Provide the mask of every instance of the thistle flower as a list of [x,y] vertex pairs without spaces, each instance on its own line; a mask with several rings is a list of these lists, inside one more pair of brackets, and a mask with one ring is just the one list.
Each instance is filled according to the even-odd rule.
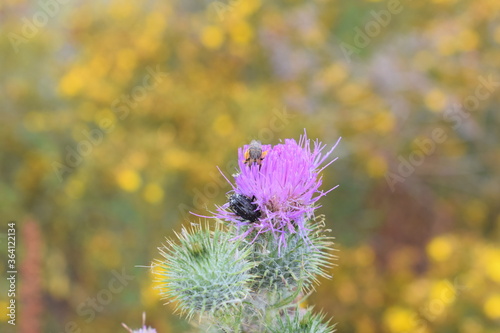
[[131,333],[157,333],[156,330],[150,327],[146,327],[145,323],[146,315],[144,311],[143,314],[143,327],[139,329],[135,330],[130,329],[126,324],[122,323],[122,326],[126,329]]
[[330,254],[332,238],[325,235],[326,230],[322,215],[316,218],[317,200],[335,188],[324,191],[320,190],[322,170],[335,161],[329,157],[338,143],[328,151],[324,153],[325,146],[318,141],[311,142],[305,132],[298,141],[288,139],[274,147],[254,141],[238,150],[240,172],[234,176],[234,184],[227,204],[218,207],[214,217],[231,222],[223,227],[218,219],[212,232],[207,226],[196,225],[189,230],[184,227],[176,242],[170,240],[159,249],[163,258],[152,265],[153,271],[158,277],[160,294],[176,304],[176,309],[190,318],[196,314],[199,318],[199,328],[206,332],[277,332],[332,333],[332,327],[322,323],[323,315],[313,315],[311,310],[301,309],[298,305],[319,276],[329,277],[326,271],[335,256]]
[[305,132],[300,138],[298,143],[295,139],[285,139],[284,143],[273,146],[265,145],[260,146],[264,157],[260,158],[257,163],[248,163],[248,148],[255,150],[255,143],[243,147],[238,150],[239,166],[240,172],[234,176],[235,182],[232,193],[253,199],[252,204],[256,205],[259,217],[253,222],[246,220],[231,210],[229,203],[217,208],[215,217],[229,221],[241,227],[242,232],[238,237],[243,238],[250,234],[256,239],[260,234],[270,232],[278,243],[280,247],[286,245],[286,235],[292,233],[298,233],[305,238],[307,234],[306,221],[314,218],[314,211],[319,207],[316,203],[323,196],[335,188],[324,191],[319,190],[322,183],[321,171],[336,160],[336,158],[326,162],[340,140],[327,152],[322,152],[326,146],[316,140],[311,149],[311,141]]

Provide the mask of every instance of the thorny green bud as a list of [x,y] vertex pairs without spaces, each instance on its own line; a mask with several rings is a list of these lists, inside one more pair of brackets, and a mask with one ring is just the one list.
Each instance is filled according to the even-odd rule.
[[163,259],[157,260],[153,267],[160,267],[156,272],[160,285],[160,294],[171,302],[175,302],[177,310],[184,314],[189,318],[194,315],[211,316],[218,312],[228,312],[237,311],[243,301],[248,298],[253,277],[249,270],[255,265],[248,261],[249,249],[242,247],[239,241],[230,241],[230,235],[220,229],[219,223],[213,231],[209,230],[208,226],[196,225],[189,230],[184,227],[178,236],[179,244],[169,240],[159,249]]

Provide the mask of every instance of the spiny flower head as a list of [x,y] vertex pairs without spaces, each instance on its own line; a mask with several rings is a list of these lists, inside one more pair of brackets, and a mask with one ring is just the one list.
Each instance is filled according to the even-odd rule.
[[328,151],[324,152],[326,146],[318,141],[311,142],[305,132],[299,140],[287,139],[282,143],[274,146],[261,144],[262,156],[256,163],[248,163],[249,148],[255,150],[255,142],[239,149],[238,154],[240,172],[234,176],[233,195],[241,195],[250,199],[260,213],[258,219],[253,222],[243,219],[230,209],[229,203],[218,208],[217,217],[234,223],[245,230],[241,236],[241,238],[253,233],[255,238],[264,232],[272,232],[281,247],[286,241],[286,234],[297,232],[303,236],[308,233],[304,222],[314,217],[314,211],[318,208],[317,201],[336,187],[324,192],[319,189],[322,183],[321,171],[337,159],[327,161],[337,144]]
[[157,260],[153,267],[160,269],[152,271],[158,276],[160,294],[165,298],[176,303],[177,310],[186,314],[188,318],[194,315],[213,315],[219,311],[231,311],[231,308],[236,308],[249,296],[252,277],[248,271],[256,264],[248,262],[249,249],[241,246],[240,242],[229,242],[230,234],[222,231],[218,223],[212,231],[206,226],[195,225],[191,230],[184,228],[178,237],[179,242],[168,240],[168,244],[163,246],[159,250],[164,260]]
[[[263,289],[274,292],[276,296],[285,297],[295,290],[298,292],[307,291],[311,288],[314,283],[318,283],[317,277],[320,276],[330,278],[326,270],[332,266],[332,260],[336,260],[335,256],[328,251],[332,249],[333,242],[333,238],[329,237],[324,234],[324,216],[318,216],[315,221],[308,221],[306,227],[310,230],[306,239],[297,234],[286,234],[286,242],[287,246],[280,249],[277,243],[273,241],[271,234],[264,234],[255,241],[253,245],[253,250],[251,254],[251,260],[258,263],[250,272],[256,276],[254,283],[255,289]],[[301,290],[297,290],[298,286]]]
[[335,332],[335,325],[331,326],[330,327],[329,322],[324,323],[325,314],[315,314],[312,312],[312,308],[303,309],[297,307],[293,312],[276,318],[276,323],[269,329],[270,333],[331,333]]

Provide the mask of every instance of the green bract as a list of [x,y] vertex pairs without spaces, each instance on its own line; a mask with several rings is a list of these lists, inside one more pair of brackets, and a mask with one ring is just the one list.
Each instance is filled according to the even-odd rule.
[[243,301],[248,297],[253,278],[249,270],[255,265],[247,260],[250,250],[241,246],[240,241],[229,241],[230,235],[222,231],[218,225],[213,230],[197,225],[188,230],[184,227],[178,236],[179,244],[167,239],[167,244],[158,249],[164,258],[156,263],[159,268],[158,276],[160,284],[161,294],[164,298],[176,302],[176,309],[191,318],[194,314],[213,316],[217,312],[237,312]]

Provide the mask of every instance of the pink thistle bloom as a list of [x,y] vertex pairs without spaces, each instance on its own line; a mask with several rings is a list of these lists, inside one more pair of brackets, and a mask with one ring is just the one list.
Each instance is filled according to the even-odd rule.
[[122,325],[125,329],[131,333],[157,333],[156,330],[150,327],[146,327],[145,323],[146,317],[146,315],[144,311],[142,316],[143,320],[143,327],[136,330],[133,330],[129,328],[126,324],[122,323]]
[[244,196],[254,204],[246,207],[256,207],[257,217],[254,221],[246,220],[231,207],[230,203],[218,207],[215,217],[234,223],[244,232],[237,237],[245,237],[250,234],[255,235],[254,241],[260,234],[271,232],[282,247],[286,246],[285,237],[288,233],[298,233],[305,237],[307,232],[306,222],[314,217],[314,212],[318,208],[317,201],[322,197],[337,187],[336,186],[326,191],[319,190],[322,183],[321,172],[338,158],[328,159],[340,140],[327,152],[323,152],[326,146],[317,140],[311,143],[305,132],[300,138],[298,142],[293,139],[285,139],[285,142],[274,146],[268,145],[261,145],[263,157],[258,163],[246,163],[245,153],[249,148],[248,144],[238,150],[239,165],[240,173],[234,175],[235,185],[231,184],[234,189],[228,193]]

